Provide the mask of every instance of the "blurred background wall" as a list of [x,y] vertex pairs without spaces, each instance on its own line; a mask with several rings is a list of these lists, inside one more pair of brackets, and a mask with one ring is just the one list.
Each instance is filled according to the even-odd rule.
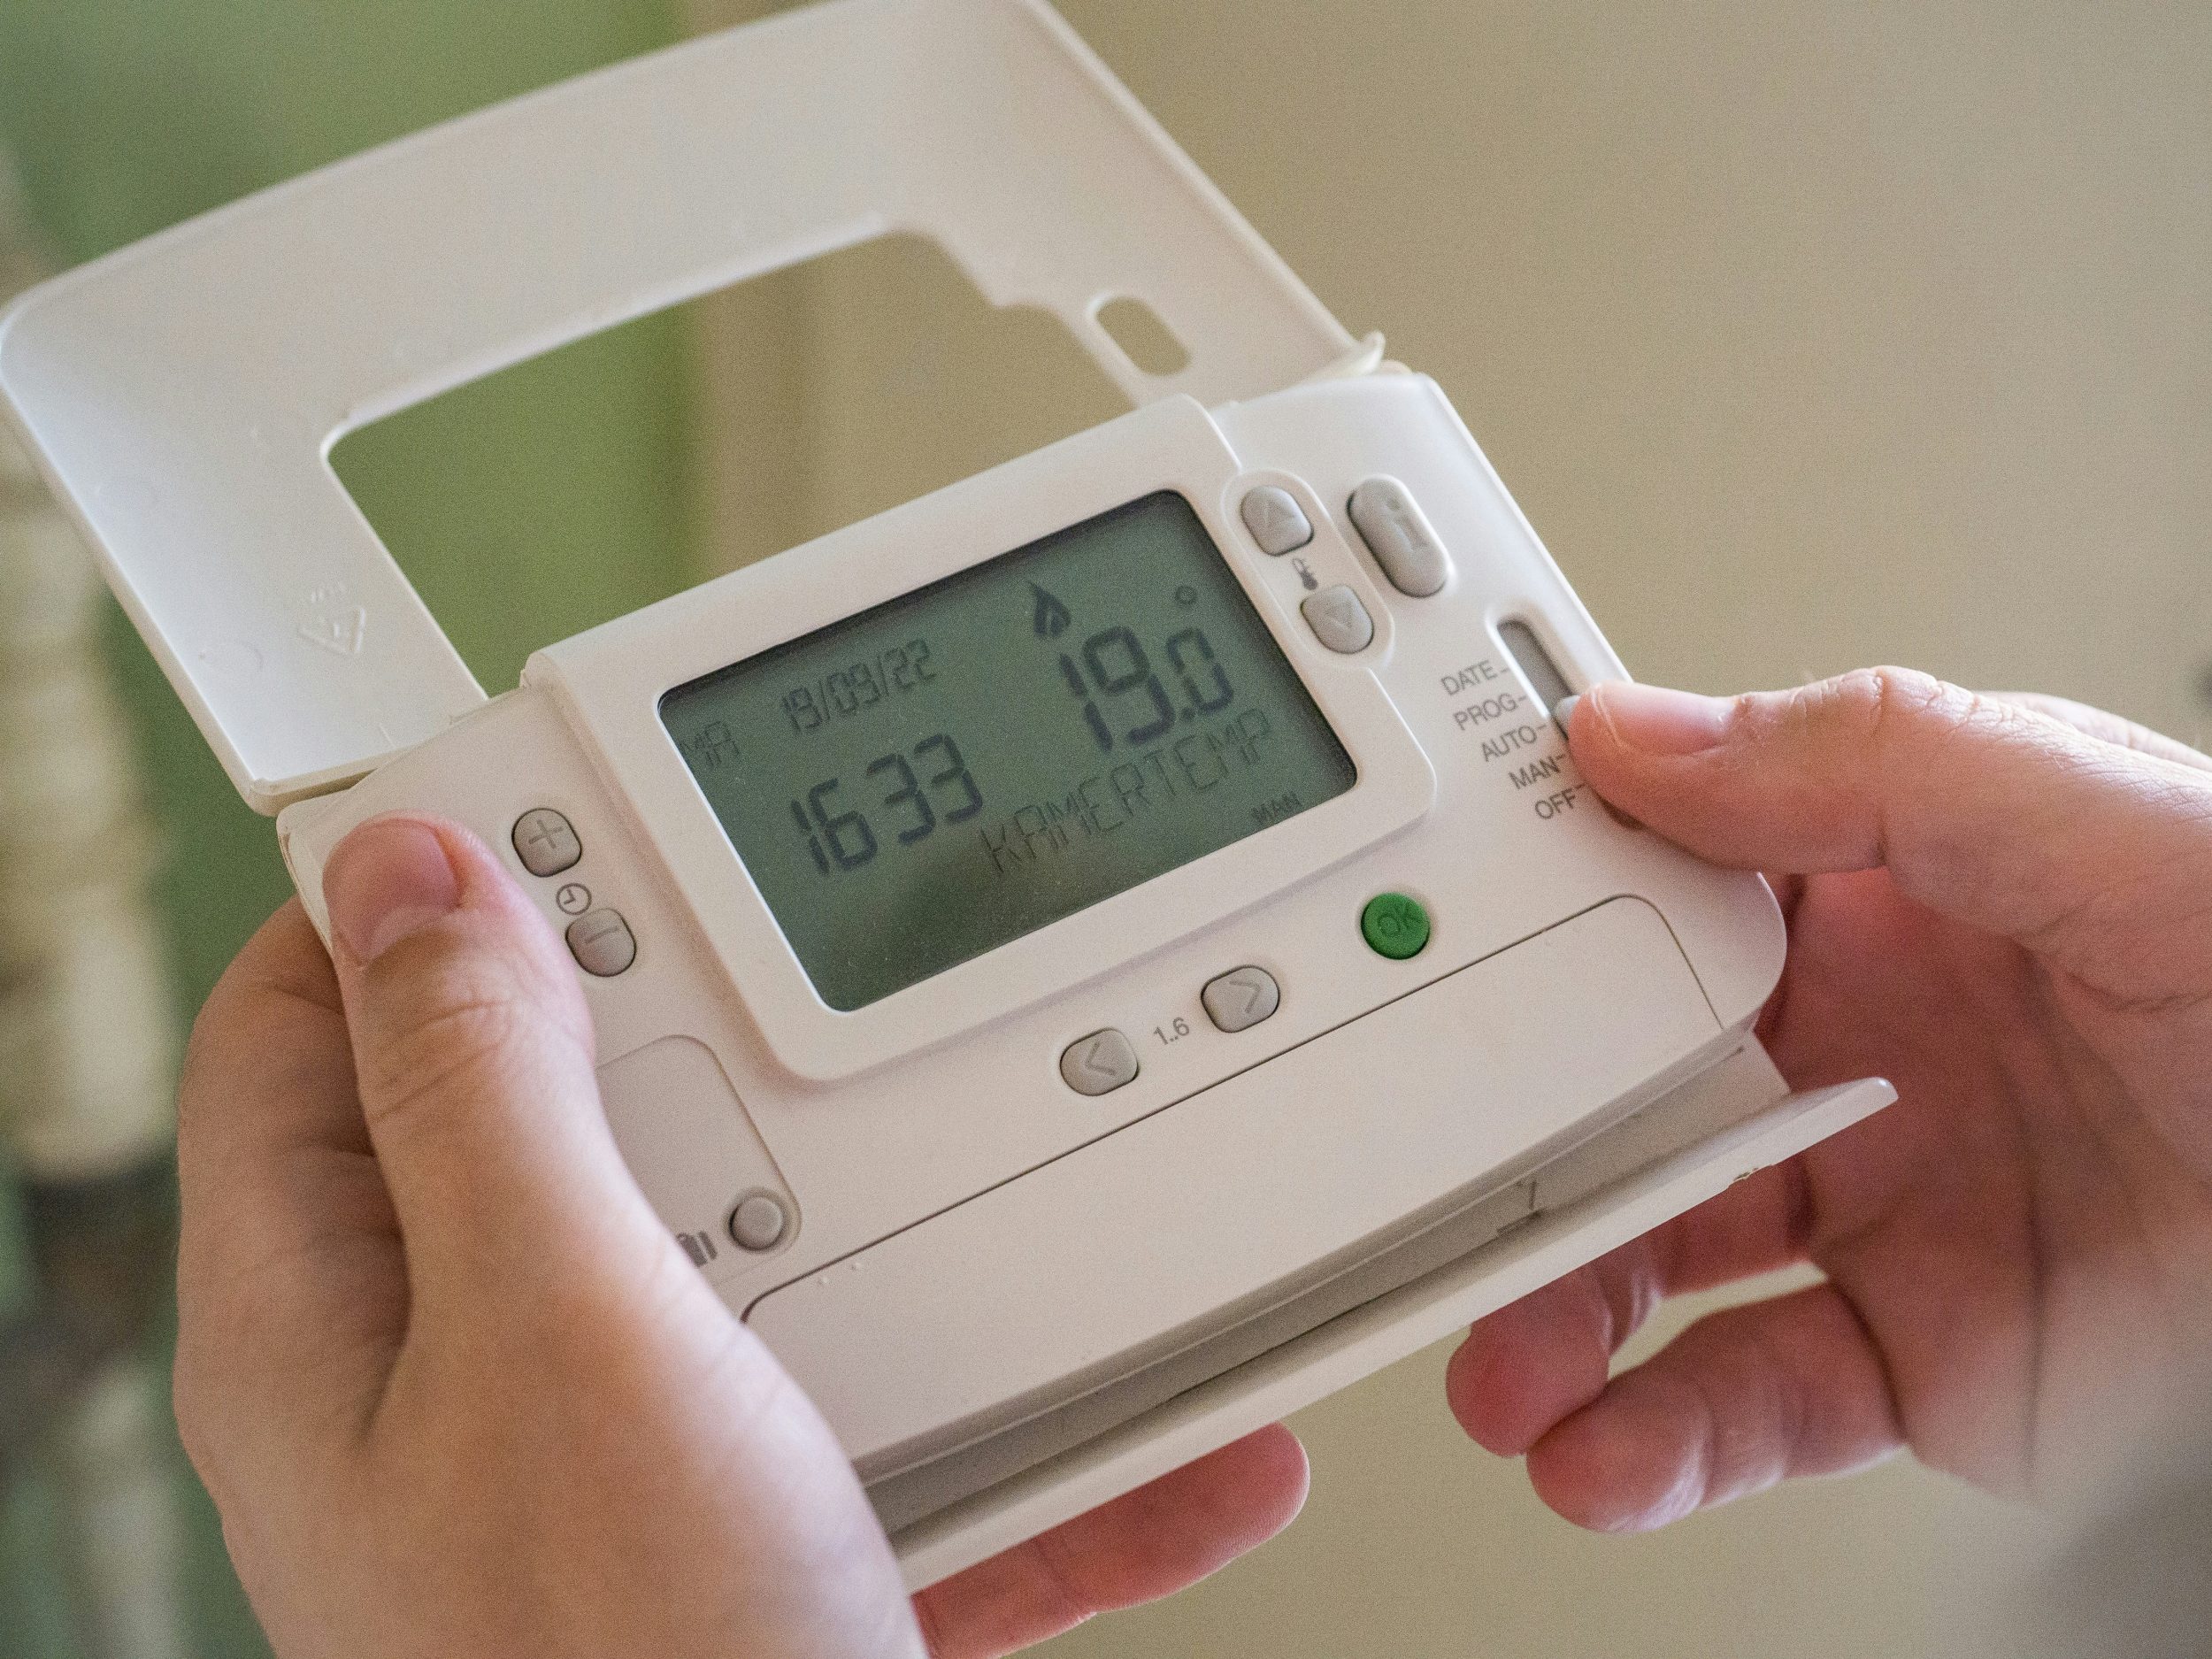
[[[2212,11],[2160,0],[1546,4],[1538,0],[1063,0],[1065,12],[1349,326],[1386,330],[1394,356],[1439,377],[1631,666],[1642,676],[1717,690],[1894,659],[1984,686],[2037,686],[2101,703],[2201,743],[2212,711]],[[1112,412],[1115,400],[1048,323],[991,316],[926,249],[865,249],[569,351],[363,434],[341,449],[340,469],[489,687],[507,686],[528,648]],[[2050,1543],[2043,1525],[1905,1464],[1745,1502],[1645,1540],[1592,1539],[1548,1517],[1518,1473],[1469,1448],[1441,1409],[1440,1350],[1303,1414],[1317,1483],[1293,1532],[1194,1594],[1064,1638],[1064,1655],[1997,1655],[2016,1647],[1993,1611]],[[73,259],[422,122],[771,6],[750,0],[524,0],[489,9],[409,0],[11,0],[0,15],[0,127],[47,230]],[[168,849],[162,888],[181,1017],[285,886],[266,827],[240,808],[134,643],[117,629],[114,652]],[[34,1482],[16,1487],[0,1525],[0,1654],[69,1655]],[[194,1498],[194,1636],[210,1656],[258,1652],[203,1505]]]

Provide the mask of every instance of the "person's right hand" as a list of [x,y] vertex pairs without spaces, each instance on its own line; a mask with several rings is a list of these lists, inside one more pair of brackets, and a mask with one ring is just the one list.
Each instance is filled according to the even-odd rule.
[[[1450,1365],[1447,1394],[1468,1432],[1494,1452],[1525,1455],[1538,1494],[1565,1517],[1603,1530],[1646,1529],[1794,1475],[1841,1471],[1908,1445],[1921,1460],[2008,1495],[2048,1493],[2095,1467],[2116,1433],[2192,1397],[2212,1349],[2212,759],[2113,717],[2054,699],[1979,697],[1916,674],[1882,669],[1793,691],[1718,700],[1628,684],[1596,687],[1571,714],[1573,758],[1608,802],[1709,860],[1773,873],[1790,923],[1790,963],[1760,1029],[1780,1069],[1798,1089],[1886,1074],[1901,1095],[1891,1109],[1479,1323]],[[1825,1283],[1707,1317],[1645,1363],[1608,1380],[1609,1357],[1661,1297],[1809,1260]]]

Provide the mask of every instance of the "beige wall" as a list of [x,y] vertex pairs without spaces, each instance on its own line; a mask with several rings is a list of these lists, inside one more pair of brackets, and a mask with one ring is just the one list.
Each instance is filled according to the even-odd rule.
[[[2212,618],[2212,8],[2161,4],[1451,4],[1449,0],[1064,0],[1064,11],[1351,328],[1386,330],[1394,356],[1439,376],[1626,660],[1643,676],[1721,689],[1898,659],[1985,686],[2033,685],[2099,701],[2202,741]],[[1965,1655],[2013,1651],[1984,1616],[2042,1548],[2037,1524],[1907,1465],[1764,1497],[1641,1540],[1578,1535],[1536,1506],[1517,1471],[1474,1452],[1443,1414],[1435,1352],[1304,1414],[1317,1479],[1309,1513],[1288,1537],[1192,1596],[1078,1632],[1056,1650],[1074,1655]],[[752,557],[957,475],[1110,408],[1094,383],[1070,393],[974,317],[931,345],[916,335],[927,273],[879,252],[786,281],[713,313],[716,518],[726,557]]]

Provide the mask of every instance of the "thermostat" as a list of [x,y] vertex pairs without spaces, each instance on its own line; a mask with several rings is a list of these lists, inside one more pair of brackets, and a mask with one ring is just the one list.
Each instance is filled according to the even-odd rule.
[[[342,163],[177,228],[33,291],[0,321],[0,394],[245,799],[269,814],[318,926],[325,861],[357,823],[400,808],[457,818],[498,851],[572,950],[595,1021],[608,1118],[636,1179],[697,1268],[808,1390],[841,1438],[915,1585],[936,1579],[1372,1371],[1863,1117],[1892,1097],[1876,1080],[1793,1095],[1752,1033],[1784,962],[1783,920],[1758,877],[1713,869],[1609,814],[1578,773],[1549,713],[1566,693],[1624,672],[1437,386],[1345,332],[1049,10],[1035,0],[832,0],[547,89]],[[1053,311],[1131,399],[1121,419],[538,652],[513,691],[488,701],[326,465],[346,431],[611,324],[893,230],[933,237],[993,303]],[[1125,357],[1099,313],[1127,297],[1146,303],[1190,355],[1160,374]]]

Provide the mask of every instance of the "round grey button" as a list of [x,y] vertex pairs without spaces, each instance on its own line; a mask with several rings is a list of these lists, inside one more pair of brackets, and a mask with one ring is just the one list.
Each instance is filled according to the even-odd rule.
[[575,865],[581,858],[580,841],[568,820],[559,812],[548,809],[536,809],[524,814],[512,827],[511,841],[518,857],[531,873],[541,878],[554,876]]
[[1317,639],[1330,650],[1344,655],[1363,650],[1374,639],[1373,620],[1356,594],[1348,586],[1339,584],[1315,593],[1302,603],[1302,613]]
[[784,1238],[788,1223],[784,1205],[774,1196],[765,1193],[754,1193],[737,1204],[729,1219],[728,1231],[733,1241],[746,1250],[757,1252],[771,1249]]
[[1094,1096],[1107,1094],[1132,1081],[1139,1073],[1138,1059],[1126,1036],[1111,1028],[1093,1033],[1069,1046],[1061,1057],[1060,1071],[1065,1083],[1078,1093]]
[[623,915],[610,907],[592,910],[569,926],[565,938],[579,964],[594,977],[612,978],[627,971],[634,962],[638,952],[635,939]]
[[1240,505],[1240,516],[1256,544],[1269,556],[1280,556],[1309,544],[1314,536],[1312,525],[1293,495],[1279,487],[1263,486],[1247,493]]
[[1211,1021],[1225,1033],[1237,1033],[1262,1023],[1277,1012],[1280,1001],[1279,987],[1272,976],[1258,967],[1246,966],[1220,976],[1207,984],[1202,991],[1202,1002]]

